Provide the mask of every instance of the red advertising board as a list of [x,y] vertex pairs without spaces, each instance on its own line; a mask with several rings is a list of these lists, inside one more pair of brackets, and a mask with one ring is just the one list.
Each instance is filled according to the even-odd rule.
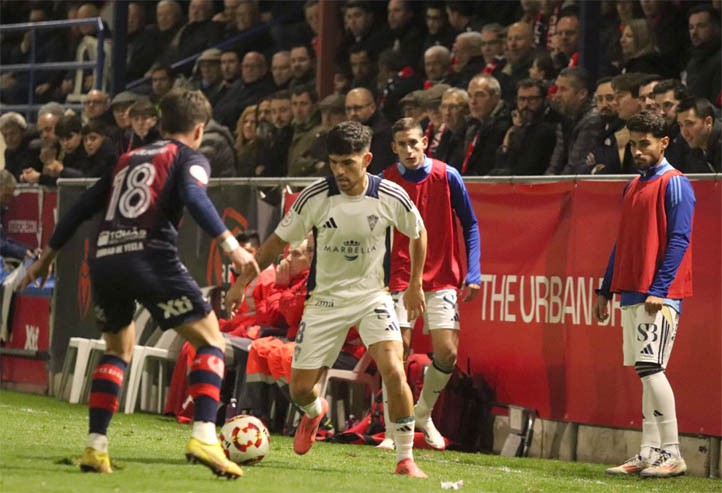
[[[28,351],[48,351],[49,343],[49,333],[50,299],[48,295],[40,296],[19,294],[15,296],[11,333],[6,348]],[[48,382],[48,371],[46,361],[32,359],[23,357],[3,356],[2,373],[2,382],[12,382],[22,388],[34,389],[42,391],[47,390]]]
[[[621,310],[616,302],[607,323],[593,321],[594,288],[599,286],[620,221],[622,182],[580,181],[542,184],[467,184],[478,219],[482,241],[482,290],[473,302],[461,304],[462,327],[459,361],[463,369],[470,360],[472,372],[483,374],[496,392],[497,401],[533,408],[544,418],[610,426],[641,427],[641,385],[633,369],[622,367]],[[693,235],[694,296],[684,302],[678,333],[667,374],[675,391],[680,432],[721,436],[722,428],[722,192],[719,181],[693,181],[697,202]]]

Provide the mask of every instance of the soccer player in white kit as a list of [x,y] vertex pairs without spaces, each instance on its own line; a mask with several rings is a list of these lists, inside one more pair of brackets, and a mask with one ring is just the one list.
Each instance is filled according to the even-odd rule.
[[409,253],[411,261],[410,283],[404,297],[404,304],[411,317],[421,316],[425,309],[422,279],[427,237],[421,216],[405,191],[400,186],[365,172],[373,156],[370,152],[371,130],[358,122],[346,121],[335,126],[328,134],[327,143],[332,175],[316,182],[302,192],[274,232],[261,246],[255,256],[258,265],[247,264],[227,295],[227,308],[231,310],[242,301],[243,287],[278,256],[286,244],[301,241],[312,230],[315,240],[315,252],[308,283],[308,297],[296,340],[290,386],[291,397],[305,412],[294,439],[294,451],[304,455],[312,446],[320,422],[328,409],[328,402],[316,393],[315,387],[325,368],[331,367],[338,355],[350,327],[355,325],[377,366],[388,390],[390,419],[393,423],[397,457],[396,474],[424,478],[428,476],[413,461],[412,449],[415,426],[412,395],[407,383],[402,361],[403,345],[393,302],[387,288],[389,276],[389,257],[394,229],[410,238]]

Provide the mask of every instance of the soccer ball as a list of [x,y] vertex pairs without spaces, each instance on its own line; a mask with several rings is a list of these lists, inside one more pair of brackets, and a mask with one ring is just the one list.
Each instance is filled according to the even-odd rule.
[[268,430],[264,424],[258,418],[248,415],[238,415],[228,420],[223,426],[221,430],[220,439],[226,456],[235,463],[243,465],[252,465],[262,460],[268,452],[270,447],[270,435]]

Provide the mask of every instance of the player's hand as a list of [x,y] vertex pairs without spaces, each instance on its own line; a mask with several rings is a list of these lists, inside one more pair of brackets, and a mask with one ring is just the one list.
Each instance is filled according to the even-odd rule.
[[598,295],[594,305],[593,312],[594,318],[600,322],[604,322],[608,318],[609,314],[609,301],[606,297],[602,295]]
[[426,309],[425,302],[425,297],[421,285],[415,285],[411,284],[405,291],[403,298],[403,302],[407,312],[407,316],[408,320],[414,320],[422,315]]
[[473,300],[477,295],[480,290],[480,285],[476,284],[465,284],[462,291],[462,301],[467,302]]
[[244,300],[245,296],[245,285],[241,285],[237,280],[230,288],[227,292],[225,298],[225,304],[224,302],[225,309],[231,317],[235,316],[236,312],[240,307]]
[[48,257],[43,256],[28,267],[25,275],[22,281],[16,289],[16,291],[21,291],[23,290],[32,283],[41,288],[43,287],[50,273],[52,259],[48,259]]
[[655,315],[658,311],[662,309],[664,301],[663,298],[651,295],[649,295],[645,301],[645,311],[650,315]]

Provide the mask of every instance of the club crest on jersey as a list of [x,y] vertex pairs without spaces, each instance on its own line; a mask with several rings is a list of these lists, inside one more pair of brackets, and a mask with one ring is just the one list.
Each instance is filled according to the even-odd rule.
[[367,216],[368,223],[371,230],[372,231],[373,231],[379,219],[379,217],[375,215],[371,215]]

